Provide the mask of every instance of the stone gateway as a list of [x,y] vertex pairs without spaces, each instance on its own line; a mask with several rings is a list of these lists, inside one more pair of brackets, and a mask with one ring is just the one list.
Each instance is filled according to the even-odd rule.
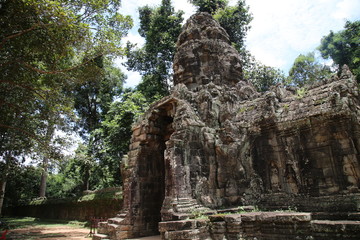
[[[124,196],[123,210],[114,218],[102,223],[94,239],[123,239],[160,234],[163,239],[360,239],[360,197],[359,190],[360,178],[359,153],[360,149],[359,96],[357,84],[348,68],[344,66],[342,75],[301,89],[278,85],[264,93],[258,93],[250,82],[243,79],[240,56],[230,43],[227,33],[209,14],[200,13],[191,17],[184,26],[177,43],[177,50],[174,60],[174,87],[172,93],[154,104],[134,126],[129,154],[122,160],[122,169]],[[267,212],[255,211],[253,205]]]

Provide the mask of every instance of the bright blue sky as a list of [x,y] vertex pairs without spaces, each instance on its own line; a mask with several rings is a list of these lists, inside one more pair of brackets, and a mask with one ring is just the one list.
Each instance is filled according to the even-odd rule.
[[[287,74],[295,58],[300,54],[305,54],[314,50],[320,43],[321,38],[326,35],[332,30],[335,32],[343,29],[346,20],[354,21],[360,19],[360,0],[254,0],[247,0],[246,3],[250,6],[250,10],[254,18],[247,36],[246,41],[247,48],[258,61],[270,66],[279,68]],[[122,0],[122,6],[121,13],[132,16],[135,22],[135,25],[124,42],[128,40],[141,44],[145,41],[137,33],[138,25],[138,7],[146,5],[152,6],[156,6],[160,4],[162,0],[143,0],[139,1],[129,0]],[[195,12],[195,8],[185,0],[172,0],[174,6],[176,10],[180,9],[184,11],[185,20]],[[133,87],[139,82],[141,78],[139,74],[135,72],[129,72],[122,67],[123,71],[127,74],[128,78],[126,84],[127,87]],[[230,5],[234,5],[238,0],[230,0]]]

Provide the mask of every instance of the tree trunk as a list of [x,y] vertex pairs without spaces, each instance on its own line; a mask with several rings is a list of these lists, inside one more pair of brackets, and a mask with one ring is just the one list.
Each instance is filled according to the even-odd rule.
[[84,178],[83,182],[84,180],[83,186],[83,190],[86,191],[90,189],[90,171],[87,167],[86,170],[85,169],[83,180]]
[[48,124],[46,133],[45,138],[46,144],[46,148],[43,154],[42,173],[40,182],[39,197],[43,198],[46,197],[46,191],[48,172],[48,167],[50,155],[51,147],[51,141],[53,137],[55,129],[55,125],[53,119],[53,115],[50,115],[49,119],[48,120]]
[[46,155],[43,159],[43,166],[41,178],[40,184],[39,197],[46,197],[46,187],[47,183],[48,169],[48,159]]
[[5,153],[5,164],[4,171],[0,176],[0,216],[2,216],[2,210],[5,194],[7,179],[9,174],[9,170],[11,162],[11,155],[7,153],[6,155]]
[[3,178],[0,182],[0,216],[2,216],[2,208],[5,194],[6,184],[6,179]]

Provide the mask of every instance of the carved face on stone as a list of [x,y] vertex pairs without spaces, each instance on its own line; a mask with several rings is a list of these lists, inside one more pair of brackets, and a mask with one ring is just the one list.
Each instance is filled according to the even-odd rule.
[[181,35],[179,37],[177,45],[177,52],[174,61],[174,84],[183,83],[190,89],[195,90],[200,85],[212,82],[217,85],[235,85],[242,77],[242,70],[240,56],[236,49],[231,46],[228,36],[224,29],[212,18],[210,14],[203,13],[194,16],[188,20]]

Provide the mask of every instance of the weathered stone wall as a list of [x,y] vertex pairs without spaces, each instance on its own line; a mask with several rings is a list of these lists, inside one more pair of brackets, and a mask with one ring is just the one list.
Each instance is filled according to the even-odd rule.
[[12,208],[5,209],[4,214],[8,216],[22,216],[49,219],[74,220],[84,221],[88,221],[92,217],[99,217],[108,218],[113,217],[116,213],[122,209],[122,200],[114,200],[105,199],[101,200],[97,200],[80,202],[69,202],[55,203],[32,205],[17,206]]
[[313,220],[311,213],[283,212],[252,212],[250,213],[219,215],[213,215],[206,219],[192,219],[180,221],[176,221],[160,222],[159,227],[161,233],[162,239],[208,239],[219,240],[223,239],[232,240],[255,240],[285,240],[292,239],[307,240],[312,239],[321,240],[325,239],[334,240],[343,239],[352,240],[359,239],[360,235],[360,225],[353,221],[335,221]]
[[310,86],[302,97],[297,92],[284,94],[279,93],[280,88],[275,89],[272,97],[274,117],[265,120],[260,126],[261,130],[255,141],[255,146],[252,153],[254,158],[254,168],[261,177],[264,184],[265,192],[285,192],[289,194],[299,194],[309,196],[319,196],[335,194],[344,194],[350,192],[358,192],[360,172],[359,163],[359,102],[357,85],[353,78],[346,76],[340,79],[335,78],[320,86]]

